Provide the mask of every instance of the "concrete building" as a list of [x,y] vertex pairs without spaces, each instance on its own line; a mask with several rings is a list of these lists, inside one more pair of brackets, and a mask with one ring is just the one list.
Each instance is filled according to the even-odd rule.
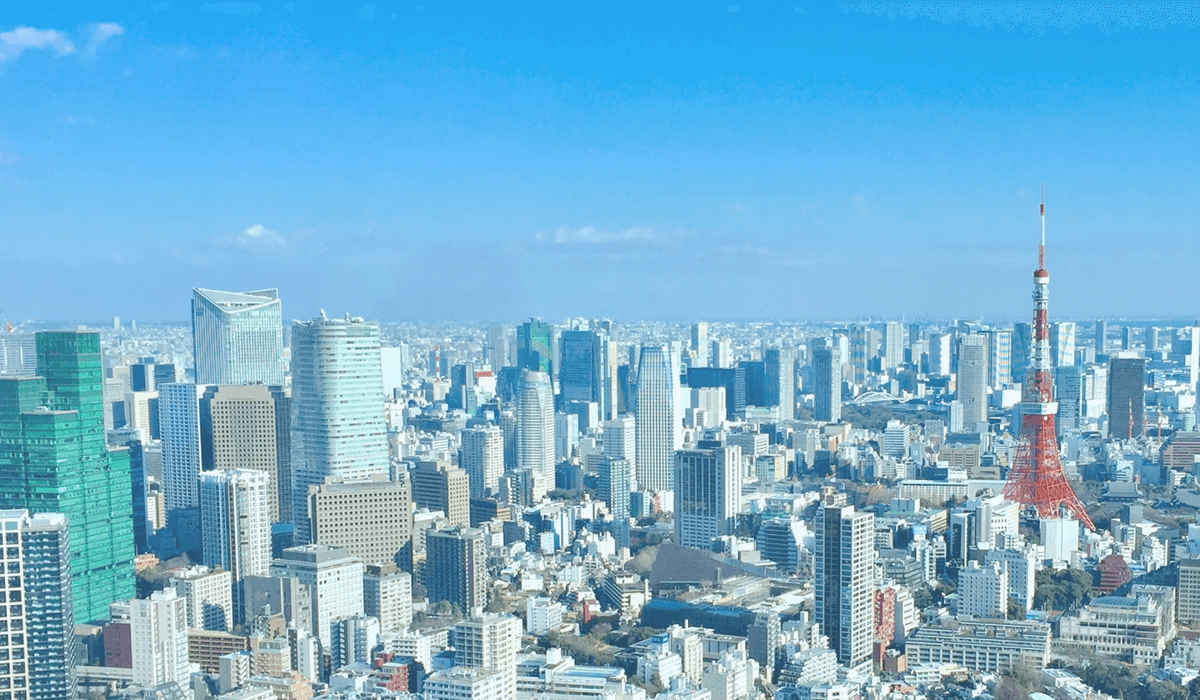
[[1146,359],[1137,357],[1115,357],[1110,360],[1108,378],[1108,402],[1107,411],[1109,419],[1108,425],[1109,437],[1115,439],[1128,439],[1141,436],[1144,432],[1145,420],[1144,392],[1146,379]]
[[432,673],[425,679],[423,694],[425,700],[508,700],[505,674],[474,668],[453,667]]
[[363,580],[364,610],[365,615],[378,619],[381,632],[389,632],[407,630],[412,621],[412,579],[409,573],[398,569],[393,563],[382,565],[367,565]]
[[1036,622],[962,619],[943,625],[931,625],[918,628],[907,637],[905,647],[909,665],[957,664],[973,671],[990,673],[1003,672],[1021,664],[1039,671],[1049,663],[1051,651],[1051,630],[1048,624]]
[[412,499],[419,506],[430,510],[443,512],[451,526],[470,526],[470,479],[466,472],[445,462],[421,461],[409,470],[409,478],[412,488]]
[[1193,628],[1200,626],[1200,559],[1188,559],[1179,562],[1179,569],[1177,609],[1177,619],[1180,624]]
[[332,626],[336,620],[363,615],[364,609],[363,584],[363,565],[359,559],[351,555],[345,548],[318,544],[311,544],[287,548],[271,565],[271,576],[295,578],[309,590],[312,618],[310,624],[303,626],[328,649],[332,643]]
[[173,573],[169,583],[186,602],[186,616],[188,628],[211,630],[229,630],[234,626],[233,582],[231,572],[224,570],[214,570],[204,566],[192,566]]
[[266,474],[269,482],[269,522],[291,522],[282,515],[289,515],[291,506],[290,471],[290,399],[281,388],[262,385],[218,386],[208,388],[204,393],[202,413],[208,416],[210,428],[206,438],[212,445],[206,450],[213,470],[250,469]]
[[486,565],[486,543],[481,530],[460,527],[448,530],[430,530],[426,536],[426,586],[429,601],[445,600],[457,605],[465,612],[486,606],[490,581]]
[[839,422],[841,418],[842,384],[841,365],[833,348],[826,343],[822,343],[813,348],[814,410],[814,420],[825,422]]
[[973,561],[958,572],[958,614],[972,617],[1005,619],[1007,612],[1007,607],[1009,596],[1007,570],[1002,562],[994,562],[986,566],[980,566],[979,562]]
[[[271,539],[269,502],[270,486],[268,475],[260,471],[245,469],[205,472],[197,479],[200,498],[202,557],[205,566],[222,568],[230,574],[234,583],[233,598],[234,610],[240,613],[242,606],[240,581],[248,576],[264,576],[270,571]],[[226,621],[229,626],[241,619],[230,616]]]
[[459,465],[468,475],[471,498],[481,498],[498,494],[499,481],[504,471],[503,436],[499,426],[488,425],[465,429],[460,433],[461,445],[459,456]]
[[675,543],[680,546],[709,549],[716,538],[732,534],[740,508],[741,486],[741,448],[734,446],[701,442],[696,449],[682,450],[675,452],[675,507],[674,511]]
[[193,669],[189,659],[186,601],[172,589],[152,593],[148,599],[134,599],[130,601],[130,636],[132,648],[132,662],[133,682],[147,688],[168,684],[176,684],[182,692],[189,689]]
[[522,627],[520,619],[510,615],[489,614],[476,616],[458,623],[451,630],[451,640],[455,650],[455,665],[500,673],[505,682],[500,700],[512,700],[516,693],[516,676],[517,654],[521,646]]
[[1136,586],[1131,596],[1106,596],[1094,599],[1072,616],[1064,617],[1060,623],[1057,645],[1062,653],[1094,654],[1098,656],[1143,666],[1156,664],[1175,635],[1175,590],[1168,587]]
[[544,634],[548,632],[557,630],[562,624],[565,611],[565,607],[562,603],[547,597],[535,596],[526,600],[526,631],[531,634]]
[[405,570],[412,569],[412,537],[413,523],[411,491],[409,481],[393,480],[382,474],[367,480],[345,481],[330,479],[322,484],[309,487],[308,513],[316,543],[345,548],[349,555],[358,558],[365,564],[394,564]]

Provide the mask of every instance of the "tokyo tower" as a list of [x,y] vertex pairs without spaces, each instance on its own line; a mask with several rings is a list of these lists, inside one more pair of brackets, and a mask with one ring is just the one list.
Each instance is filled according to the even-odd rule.
[[1020,439],[1012,468],[1002,493],[1005,498],[1036,509],[1038,516],[1047,518],[1060,517],[1064,509],[1090,529],[1095,529],[1092,521],[1068,482],[1061,464],[1055,426],[1055,417],[1058,407],[1053,395],[1048,316],[1048,296],[1049,274],[1045,267],[1045,212],[1043,187],[1042,202],[1040,207],[1041,231],[1037,268],[1034,273],[1034,293],[1033,337],[1028,371],[1023,388],[1023,398],[1020,408],[1022,418]]

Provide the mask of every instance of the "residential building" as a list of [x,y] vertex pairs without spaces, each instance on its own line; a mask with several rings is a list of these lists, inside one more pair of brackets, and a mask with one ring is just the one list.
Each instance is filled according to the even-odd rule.
[[520,618],[509,615],[491,613],[484,615],[476,615],[455,625],[451,631],[451,640],[455,650],[455,666],[481,669],[500,673],[504,679],[503,700],[515,699],[517,655],[521,646],[522,626]]
[[816,553],[815,618],[830,641],[830,647],[837,653],[839,663],[851,668],[858,668],[870,663],[873,636],[874,544],[874,514],[857,512],[853,506],[824,503],[818,511],[816,523]]
[[192,667],[189,660],[189,640],[185,599],[179,596],[173,588],[151,593],[148,599],[131,599],[130,604],[130,636],[132,648],[132,677],[134,683],[150,689],[168,683],[177,685],[181,691],[190,690]]
[[407,630],[412,623],[412,578],[410,573],[401,570],[394,564],[370,565],[366,566],[363,582],[364,608],[365,615],[376,618],[379,622],[381,632],[387,632]]
[[442,511],[450,525],[470,525],[470,479],[466,472],[445,462],[419,461],[408,473],[412,489],[412,500],[419,506],[434,511]]
[[159,426],[162,445],[162,474],[165,500],[169,519],[174,512],[197,507],[199,503],[197,480],[207,461],[203,451],[201,417],[201,401],[205,386],[188,383],[168,383],[160,386],[158,390]]
[[842,382],[841,365],[833,348],[827,343],[820,343],[813,348],[814,410],[814,420],[835,423],[841,421]]
[[437,671],[429,675],[424,681],[423,694],[425,700],[509,700],[512,696],[507,693],[507,679],[503,673],[475,668],[455,667]]
[[988,385],[989,372],[988,365],[988,345],[986,336],[979,334],[971,334],[958,337],[958,357],[956,381],[956,397],[963,407],[963,421],[968,430],[975,432],[979,423],[987,423]]
[[494,425],[487,425],[463,429],[460,433],[461,445],[459,456],[459,465],[468,475],[471,497],[480,498],[497,495],[499,483],[504,471],[503,435],[499,427]]
[[[240,615],[243,607],[241,581],[248,576],[266,576],[270,570],[271,552],[271,532],[269,518],[270,481],[268,475],[261,471],[244,469],[205,472],[199,476],[201,536],[203,564],[212,567],[220,567],[231,576],[233,584],[233,609]],[[226,622],[227,627],[242,620],[238,617],[228,615]]]
[[549,373],[525,370],[521,375],[516,402],[517,424],[517,468],[530,474],[531,502],[536,503],[547,493],[555,488],[555,439],[554,396]]
[[1008,573],[1003,563],[995,562],[983,567],[976,561],[971,561],[966,567],[959,570],[958,579],[958,614],[972,617],[1004,619],[1007,615],[1007,606],[1009,598]]

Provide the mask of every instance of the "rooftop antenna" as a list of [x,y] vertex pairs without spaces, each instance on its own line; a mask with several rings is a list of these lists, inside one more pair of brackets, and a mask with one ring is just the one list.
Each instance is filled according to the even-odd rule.
[[1041,223],[1041,237],[1039,249],[1039,269],[1044,269],[1045,226],[1044,184],[1044,182],[1041,187],[1040,221]]

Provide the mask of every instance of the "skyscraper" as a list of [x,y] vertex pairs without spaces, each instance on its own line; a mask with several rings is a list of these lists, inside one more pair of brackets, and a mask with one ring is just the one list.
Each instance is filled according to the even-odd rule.
[[883,344],[884,369],[894,369],[903,363],[904,351],[903,325],[899,322],[889,322],[884,325]]
[[488,328],[486,342],[485,357],[493,373],[498,373],[501,368],[509,365],[509,338],[507,330],[504,326],[493,326]]
[[818,511],[816,523],[816,556],[815,615],[823,633],[829,637],[829,646],[836,652],[839,663],[851,668],[857,668],[870,663],[873,634],[874,514],[856,512],[854,506],[823,504]]
[[561,353],[561,366],[558,373],[559,383],[563,401],[595,402],[598,406],[601,421],[616,417],[618,401],[616,344],[605,328],[607,322],[597,322],[591,330],[572,330],[563,332],[560,339]]
[[1095,323],[1095,349],[1097,355],[1102,355],[1107,353],[1107,345],[1106,340],[1108,331],[1107,322],[1103,320],[1097,319]]
[[[209,458],[213,469],[251,469],[261,472],[269,478],[269,522],[282,522],[281,503],[291,501],[291,491],[283,487],[289,484],[290,456],[279,444],[280,426],[286,441],[287,413],[290,401],[284,394],[281,387],[255,386],[218,386],[206,390],[202,403],[211,425],[207,435],[211,443]],[[281,422],[279,414],[283,412],[285,419]]]
[[135,590],[131,479],[128,448],[108,451],[105,441],[99,333],[91,331],[37,332],[38,377],[0,378],[0,485],[0,508],[64,514],[68,518],[72,551],[72,591],[76,621],[84,622],[108,617],[109,602],[133,596]]
[[1011,373],[1014,382],[1025,382],[1030,368],[1033,345],[1033,336],[1031,323],[1015,323],[1012,334]]
[[690,348],[694,356],[695,360],[692,365],[696,367],[705,367],[709,366],[710,344],[708,338],[708,324],[705,322],[698,322],[691,325],[691,344]]
[[197,384],[261,384],[282,386],[284,381],[282,311],[277,289],[237,293],[194,288],[192,310],[195,375]]
[[793,350],[775,347],[766,350],[764,358],[766,381],[766,406],[780,406],[780,417],[784,420],[792,420],[795,416],[795,354]]
[[204,466],[205,459],[201,435],[201,412],[200,403],[205,387],[189,383],[164,384],[159,389],[159,421],[162,444],[162,471],[167,513],[198,506],[197,479]]
[[233,575],[233,610],[242,611],[241,580],[248,576],[265,576],[269,573],[272,549],[269,506],[270,484],[268,475],[258,470],[244,469],[205,471],[198,478],[201,524],[202,563],[212,567],[221,567]]
[[547,493],[555,488],[555,446],[554,399],[549,374],[526,370],[522,374],[517,397],[517,469],[528,471],[531,478],[532,500],[536,503]]
[[460,468],[453,467],[450,463],[425,460],[410,468],[408,473],[412,488],[412,499],[418,506],[434,511],[441,510],[451,526],[470,524],[470,483],[468,474]]
[[841,366],[832,347],[827,343],[818,343],[813,350],[814,408],[814,420],[826,422],[839,422],[841,417],[841,391],[842,387]]
[[391,463],[383,403],[378,324],[357,318],[333,319],[322,316],[311,321],[295,323],[292,334],[293,416],[293,512],[296,542],[307,542],[311,536],[307,513],[308,486],[322,484],[326,477],[363,478],[387,472]]
[[864,384],[868,371],[867,362],[874,354],[874,348],[870,347],[869,335],[867,326],[859,324],[852,324],[849,329],[850,359],[849,363],[854,371],[850,380],[857,384]]
[[1075,322],[1064,321],[1050,324],[1050,349],[1053,368],[1075,364]]
[[426,586],[429,602],[444,600],[457,605],[465,612],[487,604],[489,579],[486,564],[486,545],[482,531],[475,529],[458,527],[450,530],[431,530],[426,536],[427,565]]
[[988,384],[992,387],[998,389],[1013,383],[1012,366],[1012,332],[1007,330],[992,330],[987,333],[989,350],[988,355]]
[[630,493],[637,490],[637,483],[632,464],[628,459],[608,455],[604,455],[599,461],[598,470],[597,497],[608,505],[610,511],[616,518],[627,518],[630,514]]
[[1058,405],[1056,416],[1056,427],[1059,432],[1076,429],[1079,425],[1081,416],[1084,415],[1083,407],[1084,395],[1084,369],[1079,366],[1073,365],[1060,367],[1055,370],[1055,395]]
[[1143,435],[1145,423],[1144,393],[1146,380],[1146,362],[1145,358],[1129,357],[1115,357],[1110,360],[1108,380],[1108,429],[1109,437],[1115,439],[1128,439]]
[[929,340],[928,362],[930,375],[945,376],[952,374],[951,359],[951,346],[953,334],[949,332],[930,333]]
[[655,345],[642,346],[639,362],[637,393],[636,434],[636,475],[639,488],[655,492],[673,489],[674,453],[677,428],[675,424],[674,395],[676,370],[671,366],[670,353],[666,347]]
[[487,425],[464,429],[460,434],[461,444],[459,456],[459,465],[467,474],[469,478],[471,497],[480,498],[497,493],[500,479],[504,471],[503,436],[499,426]]
[[558,369],[554,367],[553,336],[553,326],[538,319],[532,319],[517,328],[517,367],[553,375]]
[[958,337],[958,370],[956,378],[956,386],[957,400],[963,404],[963,422],[973,432],[979,423],[987,423],[988,344],[985,336],[978,334],[971,334]]
[[675,545],[710,550],[714,539],[733,533],[740,507],[741,485],[741,451],[740,447],[701,441],[696,449],[679,450],[675,454],[675,505],[674,509]]
[[71,590],[71,558],[67,518],[59,513],[42,513],[31,516],[27,510],[0,510],[0,526],[6,534],[6,547],[0,551],[0,565],[7,573],[7,602],[16,601],[15,605],[0,606],[0,624],[10,636],[7,640],[8,659],[0,665],[0,687],[28,691],[28,700],[74,700],[76,687],[76,643],[74,633],[74,614]]

